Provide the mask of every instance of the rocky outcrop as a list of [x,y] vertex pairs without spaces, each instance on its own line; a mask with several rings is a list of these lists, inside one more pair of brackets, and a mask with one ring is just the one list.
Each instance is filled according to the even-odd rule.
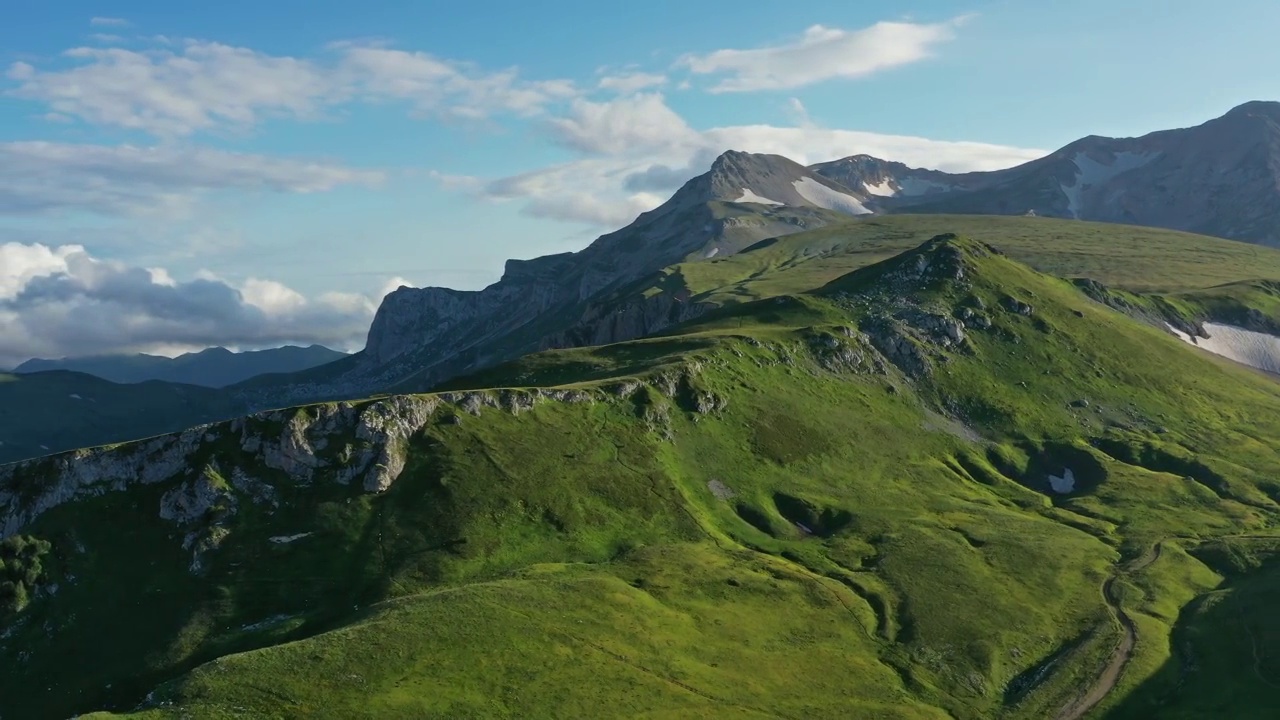
[[211,467],[194,479],[187,480],[166,492],[161,498],[159,514],[160,518],[181,525],[188,525],[201,520],[216,510],[234,507],[235,496],[230,487],[217,473],[215,468]]
[[37,517],[53,508],[75,499],[124,489],[133,484],[153,484],[184,475],[189,469],[189,458],[204,442],[215,426],[207,426],[111,449],[81,450],[0,467],[0,537],[7,537],[18,532]]
[[933,365],[921,344],[901,321],[882,316],[869,318],[864,322],[862,328],[872,344],[886,359],[910,378],[917,379],[928,377],[933,371]]
[[993,325],[985,314],[986,304],[972,291],[975,263],[981,258],[998,255],[999,251],[985,244],[946,234],[934,237],[917,248],[892,260],[854,272],[828,287],[833,299],[859,319],[859,328],[869,344],[889,363],[914,380],[932,375],[935,357],[945,359],[948,353],[969,351],[967,331],[971,328],[986,329]]
[[840,326],[831,332],[815,331],[807,337],[808,348],[817,363],[827,371],[835,373],[863,373],[884,374],[885,366],[876,352],[872,348],[872,344],[867,336],[847,326]]
[[[538,402],[589,403],[596,400],[597,390],[549,388],[528,390],[470,391],[439,395],[397,396],[360,403],[336,403],[267,412],[122,446],[81,450],[0,467],[0,539],[17,533],[47,511],[64,504],[139,485],[172,483],[161,499],[159,516],[180,526],[196,523],[210,539],[222,533],[208,529],[222,523],[198,523],[219,507],[223,513],[233,513],[238,503],[248,502],[269,508],[279,506],[278,484],[303,485],[325,482],[356,486],[365,493],[381,493],[389,489],[406,468],[412,440],[429,423],[443,402],[476,416],[486,409],[516,414],[531,410]],[[192,543],[206,542],[194,537]]]

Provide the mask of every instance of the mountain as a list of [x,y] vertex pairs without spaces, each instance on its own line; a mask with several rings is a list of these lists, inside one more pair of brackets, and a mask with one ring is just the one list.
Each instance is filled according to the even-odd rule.
[[[656,717],[1131,718],[1266,717],[1277,700],[1266,650],[1280,634],[1273,601],[1280,575],[1280,382],[1178,338],[1252,318],[1275,339],[1280,284],[1251,281],[1247,250],[1265,259],[1278,252],[1178,233],[1041,219],[884,217],[857,224],[863,241],[842,245],[835,225],[762,244],[723,261],[688,263],[708,273],[667,275],[708,298],[739,296],[655,336],[605,346],[539,352],[451,382],[451,390],[275,410],[113,448],[75,452],[0,468],[0,711],[7,718],[86,717]],[[1196,289],[1130,291],[1039,272],[1015,259],[1013,250],[1046,264],[1194,282]],[[963,225],[973,236],[945,232],[901,248],[910,222]]]
[[1280,244],[1275,217],[1280,217],[1277,103],[1251,103],[1194,129],[1157,132],[1138,139],[1085,138],[1049,156],[1015,168],[993,172],[948,174],[859,155],[807,168],[784,157],[729,151],[717,158],[708,172],[689,181],[667,202],[621,230],[603,236],[582,251],[508,263],[501,281],[479,292],[403,288],[388,296],[376,315],[363,352],[318,370],[243,384],[235,389],[238,399],[256,407],[317,400],[358,397],[388,389],[423,390],[445,380],[541,349],[614,342],[643,336],[706,311],[706,305],[678,292],[654,291],[665,267],[730,257],[757,242],[820,227],[857,227],[859,221],[888,213],[1034,215],[1171,228],[1256,242]]
[[316,345],[305,347],[289,346],[257,351],[235,352],[219,347],[212,348],[171,358],[144,354],[92,356],[60,359],[32,359],[17,367],[13,373],[24,374],[60,370],[84,373],[117,383],[137,383],[153,380],[218,388],[238,383],[262,374],[295,372],[308,369],[344,358],[347,354]]
[[0,464],[84,447],[135,440],[203,423],[232,418],[248,410],[217,390],[198,386],[152,381],[127,385],[114,383],[83,373],[56,370],[29,374],[0,374],[0,454]]
[[584,334],[606,343],[639,337],[699,311],[678,298],[662,297],[624,313],[628,319],[602,334],[595,321],[618,312],[605,301],[620,290],[677,262],[731,255],[759,241],[838,222],[869,212],[866,198],[783,157],[729,151],[718,157],[708,172],[689,181],[665,203],[620,230],[602,236],[582,251],[525,260],[508,260],[501,280],[480,291],[401,287],[384,299],[373,322],[363,351],[344,361],[291,377],[244,384],[238,391],[252,404],[278,404],[279,397],[291,402],[363,396],[412,380],[420,388],[530,352],[558,346]]
[[1028,214],[1169,228],[1275,246],[1280,244],[1280,102],[1250,102],[1233,109],[1225,115],[1192,128],[1154,132],[1138,138],[1085,137],[1045,157],[1011,169],[982,173],[952,174],[914,168],[865,156],[856,156],[813,166],[812,171],[872,197],[887,212],[923,213]]
[[[614,343],[648,335],[752,295],[744,287],[775,286],[801,278],[818,264],[800,262],[811,252],[839,252],[844,258],[882,259],[908,242],[924,240],[935,223],[911,220],[891,232],[882,218],[954,213],[1032,214],[1131,223],[1115,236],[1154,243],[1105,267],[1093,256],[1062,258],[1045,248],[1018,256],[1038,268],[1124,282],[1127,289],[1144,289],[1144,280],[1125,269],[1169,266],[1156,257],[1174,242],[1184,258],[1196,242],[1236,261],[1252,252],[1243,248],[1140,231],[1133,224],[1195,229],[1224,236],[1265,242],[1280,212],[1275,202],[1275,103],[1250,103],[1198,128],[1160,132],[1136,139],[1086,138],[1034,163],[996,172],[946,174],[859,155],[807,168],[781,156],[727,151],[704,174],[690,180],[667,202],[579,252],[508,262],[501,280],[479,292],[403,287],[385,298],[374,319],[363,351],[307,370],[263,374],[228,386],[226,406],[253,409],[362,397],[389,392],[421,392],[466,374],[539,350]],[[799,255],[777,260],[788,267],[760,264],[775,252],[753,252],[746,262],[754,274],[732,292],[718,283],[743,250],[825,227],[834,234]],[[1077,231],[1046,225],[1026,235],[1052,245]],[[1256,256],[1252,279],[1274,279],[1270,256]],[[1191,289],[1199,284],[1169,277],[1163,289]],[[696,292],[709,283],[721,289],[712,298]],[[1079,233],[1107,233],[1108,228],[1083,226]],[[843,251],[862,243],[869,244],[851,255]],[[115,428],[103,428],[103,437],[115,437]]]

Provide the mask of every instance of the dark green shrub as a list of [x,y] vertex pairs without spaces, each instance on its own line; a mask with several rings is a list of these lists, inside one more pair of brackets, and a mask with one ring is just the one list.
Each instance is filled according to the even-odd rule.
[[28,536],[14,536],[0,542],[0,617],[20,611],[26,607],[39,585],[46,578],[42,558],[52,549],[49,542]]

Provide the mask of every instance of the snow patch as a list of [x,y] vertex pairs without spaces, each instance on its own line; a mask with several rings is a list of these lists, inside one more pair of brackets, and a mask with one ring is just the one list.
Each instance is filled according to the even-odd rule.
[[744,188],[740,197],[733,201],[739,203],[752,203],[768,205],[783,205],[784,203],[763,197],[757,194],[752,190]]
[[1206,323],[1202,326],[1208,337],[1192,337],[1170,327],[1183,341],[1213,353],[1251,367],[1271,373],[1280,374],[1280,337],[1223,324],[1213,323]]
[[863,183],[865,192],[869,194],[881,197],[893,197],[898,193],[898,189],[894,187],[892,178],[886,178],[878,184]]
[[704,254],[704,259],[709,259],[715,257],[719,252],[719,247],[714,247]]
[[307,537],[313,534],[312,532],[306,532],[293,535],[283,536],[274,536],[269,538],[270,542],[278,544],[288,544]]
[[872,214],[857,198],[828,187],[808,177],[793,182],[793,186],[803,199],[812,204],[823,208],[852,215]]
[[1104,183],[1123,173],[1145,165],[1158,155],[1150,153],[1138,153],[1126,151],[1115,154],[1110,163],[1104,164],[1082,152],[1075,155],[1071,160],[1076,168],[1075,183],[1071,186],[1059,185],[1068,201],[1068,210],[1073,218],[1079,218],[1083,191]]
[[1064,473],[1061,477],[1050,474],[1049,479],[1050,485],[1053,491],[1060,494],[1068,494],[1074,491],[1075,485],[1075,480],[1073,471],[1069,468],[1065,468]]

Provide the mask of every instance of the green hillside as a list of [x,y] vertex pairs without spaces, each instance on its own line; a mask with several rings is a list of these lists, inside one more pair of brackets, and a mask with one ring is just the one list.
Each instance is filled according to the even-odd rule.
[[1013,258],[1043,272],[1062,277],[1088,277],[1118,289],[1152,292],[1184,291],[1249,280],[1280,280],[1280,250],[1244,243],[1162,229],[1036,217],[955,215],[890,215],[859,220],[761,242],[750,251],[729,257],[672,266],[652,287],[658,289],[688,288],[695,297],[715,302],[744,301],[814,289],[850,271],[901,253],[939,234],[948,232],[981,238],[996,245]]
[[[742,298],[660,337],[601,347],[541,353],[450,384],[451,393],[386,403],[422,428],[388,444],[378,467],[405,466],[385,493],[337,481],[371,436],[331,429],[330,418],[361,409],[316,405],[190,433],[188,472],[58,505],[21,531],[50,548],[12,565],[30,602],[0,618],[0,715],[9,719],[105,710],[129,717],[440,717],[1265,718],[1280,701],[1280,624],[1267,601],[1280,581],[1280,383],[1194,349],[1136,317],[1154,308],[1178,317],[1225,297],[1253,308],[1266,285],[1204,289],[1280,272],[1272,253],[1248,246],[1170,246],[1168,263],[1146,273],[1122,266],[1127,240],[1081,233],[1038,252],[1012,223],[985,234],[977,219],[931,218],[972,238],[903,236],[878,248],[850,246],[814,260],[814,234],[800,240],[810,259],[772,262],[735,276],[794,238],[725,261],[677,267],[683,282]],[[0,488],[19,508],[34,506],[62,476],[52,462],[21,469]],[[1106,271],[1115,293],[1032,271],[1062,269],[1053,258]],[[271,441],[294,453],[265,465],[254,448]],[[314,464],[296,450],[316,433]]]

